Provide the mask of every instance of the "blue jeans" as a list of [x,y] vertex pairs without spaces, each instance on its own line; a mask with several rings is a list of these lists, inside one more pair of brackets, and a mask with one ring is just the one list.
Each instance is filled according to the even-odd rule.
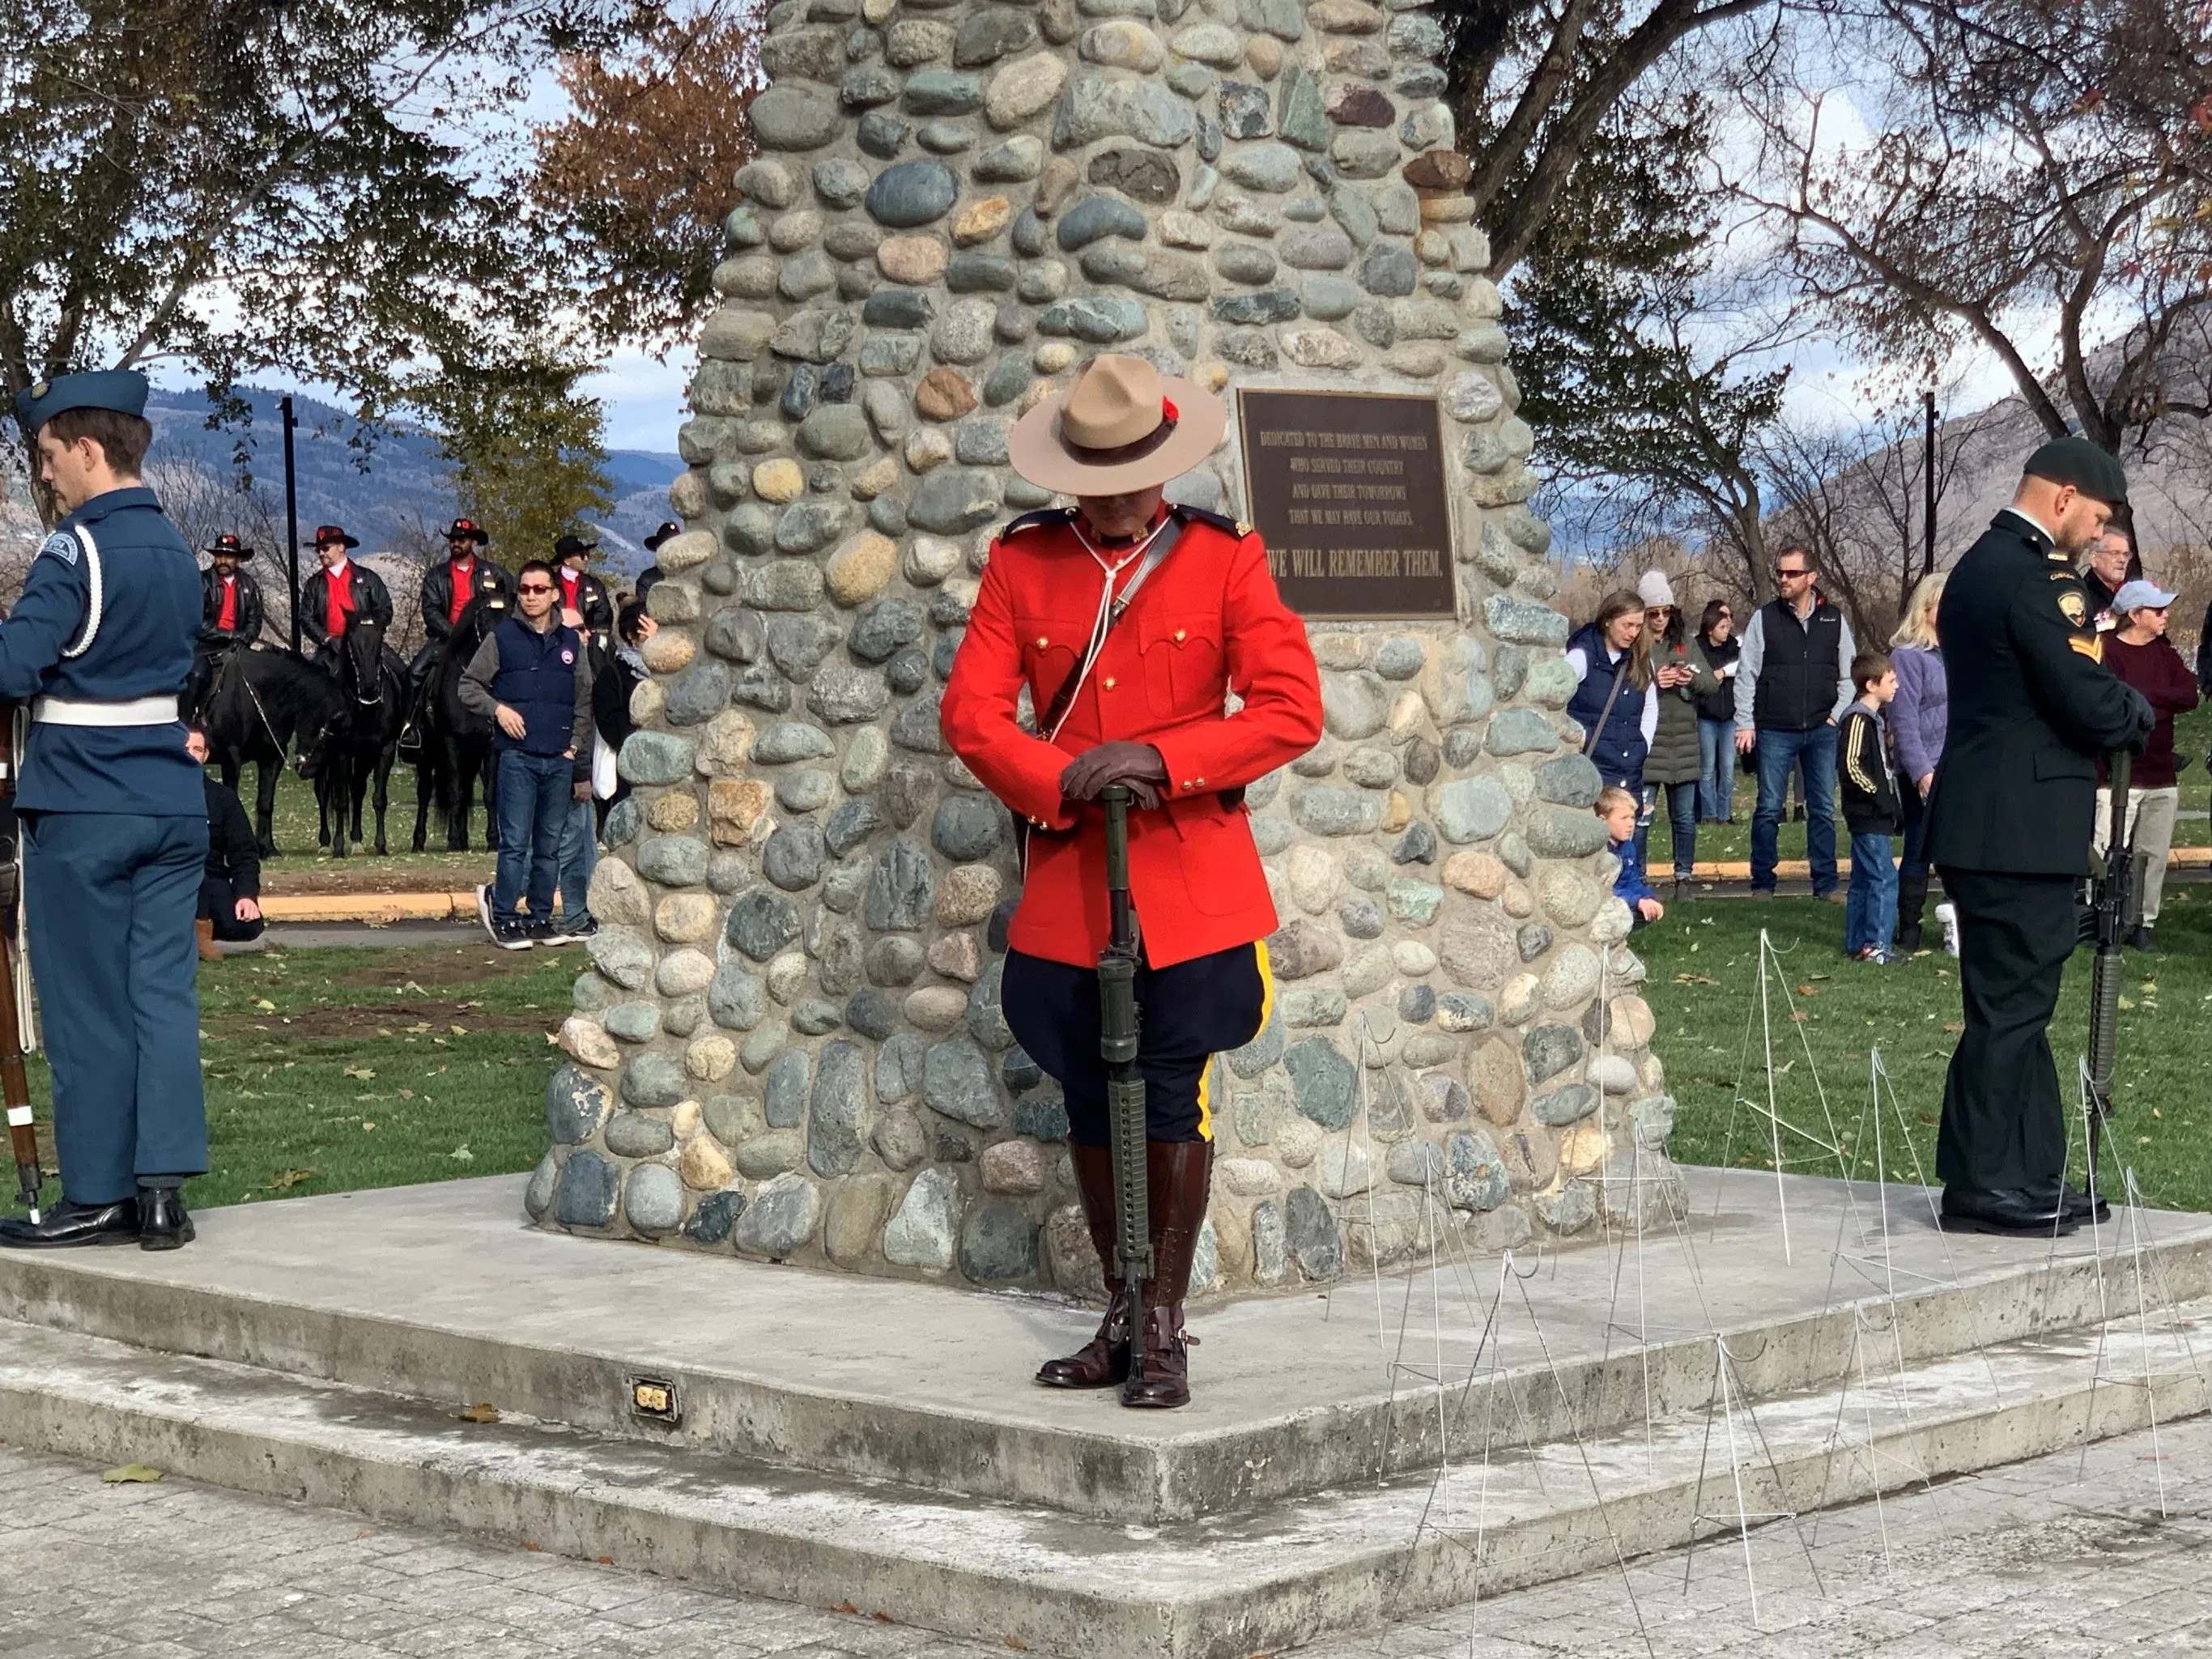
[[541,757],[509,748],[498,752],[496,775],[498,847],[492,913],[495,925],[508,925],[520,920],[515,901],[526,887],[532,921],[551,919],[562,836],[573,805],[574,763],[562,756]]
[[1898,873],[1891,854],[1890,838],[1886,834],[1854,834],[1850,839],[1851,872],[1846,909],[1844,948],[1848,955],[1870,946],[1887,953],[1891,947],[1897,915]]
[[1650,868],[1648,848],[1650,826],[1655,814],[1658,795],[1665,794],[1672,839],[1671,851],[1674,878],[1684,882],[1692,878],[1697,836],[1697,813],[1700,786],[1692,783],[1647,784],[1642,793],[1636,836],[1638,857],[1648,874]]
[[1802,763],[1806,798],[1808,854],[1814,895],[1823,897],[1836,888],[1838,879],[1835,857],[1836,727],[1825,725],[1804,732],[1762,728],[1757,734],[1758,800],[1751,830],[1752,888],[1755,891],[1771,891],[1776,886],[1778,828],[1789,775]]
[[1700,719],[1698,722],[1701,774],[1699,787],[1699,812],[1706,820],[1724,822],[1731,816],[1733,785],[1737,759],[1734,745],[1733,721]]
[[586,927],[590,921],[587,901],[588,886],[596,860],[596,816],[592,801],[572,801],[563,830],[558,857],[558,884],[564,929],[574,930]]

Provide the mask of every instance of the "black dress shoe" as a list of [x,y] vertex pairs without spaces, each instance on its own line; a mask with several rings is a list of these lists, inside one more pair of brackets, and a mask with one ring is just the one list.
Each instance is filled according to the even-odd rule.
[[[2106,1194],[2100,1190],[2093,1202],[2090,1194],[2062,1180],[2056,1188],[2056,1203],[2069,1221],[2081,1225],[2093,1221],[2100,1225],[2111,1222],[2111,1211]],[[2048,1204],[2054,1201],[2047,1195],[2039,1199],[2039,1203]]]
[[2063,1209],[2056,1195],[2045,1196],[2024,1188],[1986,1190],[1946,1187],[1942,1203],[1942,1224],[1945,1231],[2010,1236],[2049,1237],[2068,1235],[2077,1230],[2078,1219]]
[[139,1202],[134,1198],[100,1206],[82,1205],[64,1198],[34,1224],[23,1218],[0,1218],[0,1249],[51,1249],[127,1244],[137,1242],[140,1236]]
[[139,1242],[142,1249],[151,1251],[176,1249],[194,1240],[197,1231],[186,1211],[180,1189],[173,1188],[146,1188],[141,1189]]

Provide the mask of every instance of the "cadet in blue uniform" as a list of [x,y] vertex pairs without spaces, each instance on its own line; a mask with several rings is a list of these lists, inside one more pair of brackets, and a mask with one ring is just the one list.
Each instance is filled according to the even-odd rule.
[[2120,747],[2139,747],[2154,724],[2146,701],[2103,666],[2094,610],[2073,563],[2127,499],[2118,460],[2083,439],[2058,438],[2031,455],[2014,499],[1950,573],[1936,620],[1950,688],[1947,741],[1930,791],[1925,846],[1959,914],[1964,1032],[1949,1065],[1936,1153],[1947,1228],[2000,1234],[2070,1232],[2092,1213],[2090,1200],[2063,1182],[2069,1136],[2048,1035],[2065,963],[2078,939],[2075,889],[2088,868],[2098,756]]
[[207,1139],[200,1071],[193,919],[209,842],[200,769],[188,755],[176,696],[188,673],[203,605],[196,562],[138,473],[151,433],[143,416],[148,383],[136,372],[96,372],[38,382],[17,400],[16,418],[36,442],[40,472],[66,513],[33,562],[17,606],[0,627],[0,700],[30,702],[31,723],[18,778],[29,953],[53,1078],[55,1128],[64,1199],[38,1222],[0,1220],[0,1247],[25,1248],[137,1243],[148,1249],[176,1249],[193,1237],[180,1193],[185,1178],[207,1170]]

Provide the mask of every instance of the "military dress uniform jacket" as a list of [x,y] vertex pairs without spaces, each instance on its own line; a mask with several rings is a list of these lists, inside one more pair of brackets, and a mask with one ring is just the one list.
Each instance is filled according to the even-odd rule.
[[[20,600],[0,628],[0,700],[33,701],[33,719],[21,761],[16,805],[23,811],[198,817],[203,808],[198,767],[185,751],[183,726],[175,720],[144,725],[82,725],[37,720],[37,698],[111,702],[174,694],[191,668],[191,646],[202,610],[197,563],[149,488],[107,491],[63,519],[31,563]],[[91,538],[97,557],[88,557],[76,533],[80,527]]]
[[262,635],[265,605],[257,580],[243,568],[235,573],[235,627],[228,632],[218,625],[222,603],[222,578],[211,568],[201,572],[202,606],[198,640],[203,646],[216,647],[235,641],[250,645]]
[[1949,696],[1947,738],[1929,796],[1926,855],[1937,866],[2027,875],[2080,876],[2087,871],[2099,756],[2141,739],[2151,728],[2150,711],[2142,698],[2104,666],[2094,608],[2075,570],[2040,528],[2008,509],[1969,550],[1949,575],[1937,617]]
[[[375,572],[356,561],[349,561],[353,570],[352,583],[353,616],[378,623],[388,635],[393,619],[393,608],[387,586]],[[327,640],[326,617],[330,583],[327,571],[319,568],[302,586],[300,621],[303,635],[319,647]]]
[[[1277,927],[1276,915],[1239,791],[1313,747],[1323,727],[1317,670],[1302,621],[1281,602],[1259,536],[1218,515],[1176,507],[1186,525],[1173,550],[1149,577],[1108,639],[1054,742],[1026,731],[1016,716],[1024,687],[1041,712],[1079,665],[1097,612],[1104,575],[1074,531],[1071,508],[1019,519],[995,540],[941,706],[941,730],[951,748],[1011,811],[1033,826],[1023,896],[1007,933],[1012,948],[1054,962],[1092,968],[1109,938],[1103,808],[1063,803],[1058,780],[1073,758],[1103,741],[1125,740],[1152,745],[1166,764],[1161,809],[1130,815],[1130,882],[1148,962],[1157,969],[1262,939]],[[1224,712],[1232,690],[1242,707]]]
[[[425,574],[420,593],[420,605],[428,641],[434,645],[443,641],[452,634],[454,574],[451,559],[437,563]],[[502,567],[478,552],[474,560],[471,584],[475,599],[480,600],[496,593],[507,599],[512,609],[515,598],[515,578]]]

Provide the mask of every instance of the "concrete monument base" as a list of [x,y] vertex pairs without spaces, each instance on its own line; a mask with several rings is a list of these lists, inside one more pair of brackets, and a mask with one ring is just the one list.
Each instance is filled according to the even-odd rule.
[[1733,1528],[1739,1512],[1804,1511],[2203,1411],[2212,1402],[2185,1323],[2212,1292],[2212,1216],[2143,1215],[2055,1244],[1943,1237],[1930,1228],[1926,1194],[1791,1178],[1786,1253],[1773,1178],[1690,1170],[1691,1227],[1518,1262],[1470,1258],[1310,1295],[1226,1302],[1201,1317],[1191,1409],[1150,1414],[1029,1384],[1036,1361],[1079,1342],[1095,1316],[1070,1304],[593,1245],[512,1224],[518,1180],[504,1178],[210,1212],[191,1251],[0,1256],[0,1435],[14,1442],[428,1524],[464,1527],[558,1551],[1066,1656],[1242,1656],[1436,1609]]

